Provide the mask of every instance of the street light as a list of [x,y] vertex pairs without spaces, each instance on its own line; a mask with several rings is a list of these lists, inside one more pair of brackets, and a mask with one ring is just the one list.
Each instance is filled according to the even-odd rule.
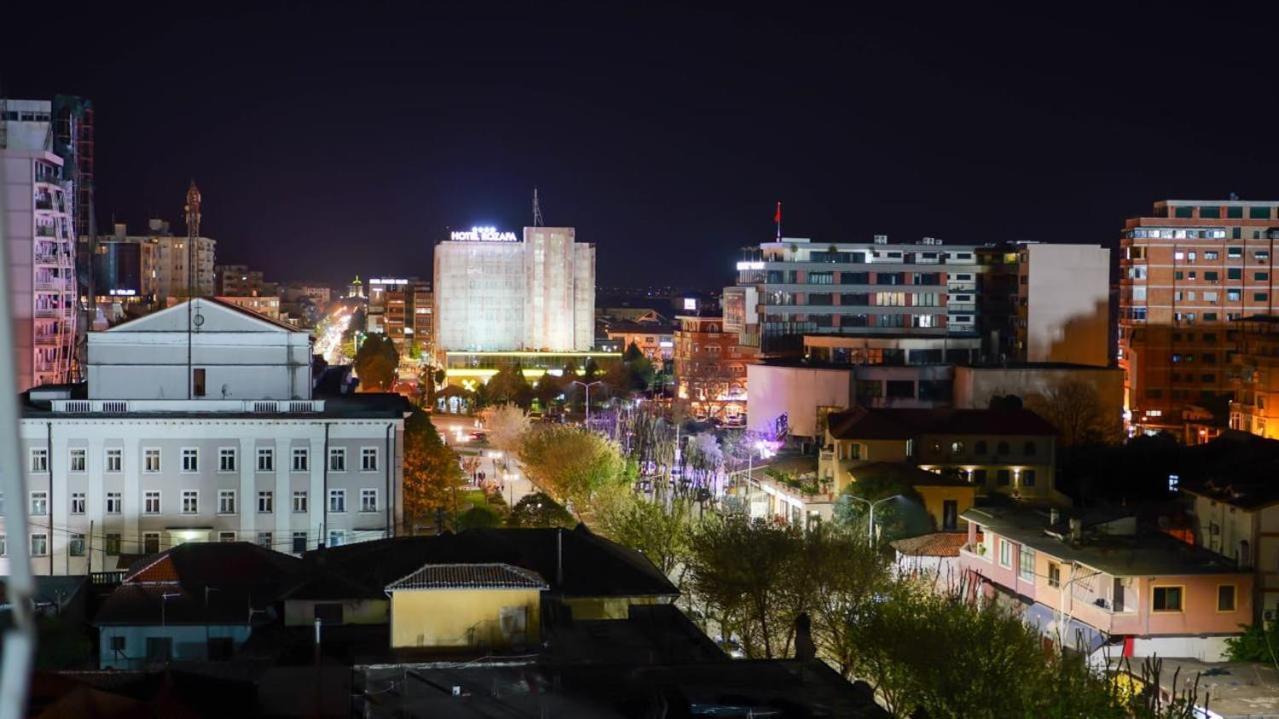
[[873,501],[869,500],[850,494],[845,495],[850,499],[864,503],[869,507],[868,524],[868,537],[869,543],[873,546],[875,542],[874,521],[874,514],[875,508],[878,504],[904,497],[899,494]]
[[589,382],[575,380],[570,382],[571,385],[580,385],[584,387],[585,391],[585,422],[588,430],[590,427],[590,401],[589,403],[590,388],[595,385],[603,384],[603,380],[597,380]]

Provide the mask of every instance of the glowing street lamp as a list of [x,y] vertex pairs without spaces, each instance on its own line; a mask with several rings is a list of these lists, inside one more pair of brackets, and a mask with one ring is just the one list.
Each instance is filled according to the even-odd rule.
[[585,422],[588,429],[590,428],[590,388],[595,385],[603,384],[603,380],[597,380],[589,382],[574,380],[569,384],[583,386],[585,390]]
[[873,501],[869,500],[850,494],[845,494],[849,498],[861,502],[867,505],[869,509],[868,522],[868,537],[870,545],[873,546],[875,542],[874,517],[875,507],[882,503],[901,498],[904,496],[899,494]]

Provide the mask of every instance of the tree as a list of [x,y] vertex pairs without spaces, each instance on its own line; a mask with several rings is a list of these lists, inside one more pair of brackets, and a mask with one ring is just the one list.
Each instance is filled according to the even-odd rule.
[[360,379],[361,386],[368,391],[390,391],[396,382],[399,355],[392,341],[385,334],[376,333],[367,335],[357,351],[353,362],[355,372]]
[[878,471],[858,472],[857,481],[848,485],[837,500],[834,512],[835,522],[860,535],[866,534],[869,515],[867,504],[850,498],[855,497],[872,502],[899,495],[897,500],[881,502],[875,509],[876,536],[885,541],[907,536],[915,536],[934,530],[932,518],[923,507],[923,500],[910,481],[910,473],[922,471],[908,465],[890,465]]
[[458,487],[463,481],[458,455],[445,444],[427,414],[416,408],[405,422],[404,447],[404,516],[410,526],[429,523],[451,507]]
[[501,369],[485,383],[488,401],[494,404],[512,403],[526,409],[530,406],[533,394],[532,388],[519,365],[515,365]]
[[528,432],[531,425],[527,413],[517,405],[509,404],[505,404],[485,410],[484,424],[487,430],[490,444],[500,450],[513,454],[519,451],[524,435]]
[[533,395],[537,400],[542,411],[548,411],[559,399],[564,392],[570,375],[557,376],[548,372],[540,377],[533,389]]
[[583,371],[583,380],[587,382],[593,381],[599,377],[600,373],[599,367],[594,358],[588,358]]
[[499,527],[502,523],[502,518],[499,512],[491,506],[485,505],[475,505],[458,515],[455,520],[454,525],[457,530],[462,531],[469,529],[482,529]]
[[1039,394],[1031,395],[1027,406],[1057,428],[1059,444],[1063,447],[1073,447],[1087,444],[1114,441],[1114,427],[1118,426],[1119,417],[1113,418],[1108,423],[1098,392],[1094,386],[1081,380],[1069,379],[1056,385]]
[[519,458],[529,479],[543,491],[555,498],[566,502],[585,503],[594,491],[609,483],[618,481],[623,475],[623,463],[617,444],[586,429],[564,425],[543,425],[526,434],[519,450]]
[[573,528],[577,525],[577,521],[566,509],[547,494],[540,492],[534,492],[523,497],[512,509],[507,518],[507,525],[516,528],[556,527]]
[[643,553],[664,574],[672,578],[676,569],[686,564],[691,554],[695,523],[692,502],[679,496],[668,501],[650,501],[647,497],[636,494],[630,487],[618,485],[600,491],[592,505],[596,525],[604,535],[617,542]]

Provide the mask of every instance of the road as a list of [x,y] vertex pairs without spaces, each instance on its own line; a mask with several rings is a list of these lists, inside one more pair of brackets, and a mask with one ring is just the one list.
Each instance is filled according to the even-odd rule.
[[493,448],[485,441],[473,439],[470,435],[477,430],[476,419],[472,417],[444,414],[431,414],[431,420],[443,439],[461,455],[478,456],[481,462],[475,471],[482,472],[490,479],[497,478],[502,482],[502,496],[512,508],[525,496],[537,491],[536,487],[525,477],[517,460],[507,457],[500,451]]
[[317,336],[315,342],[315,352],[323,356],[326,362],[332,365],[343,364],[349,362],[351,358],[345,358],[342,353],[342,337],[349,326],[353,312],[352,308],[340,304],[335,306],[325,318],[317,325]]

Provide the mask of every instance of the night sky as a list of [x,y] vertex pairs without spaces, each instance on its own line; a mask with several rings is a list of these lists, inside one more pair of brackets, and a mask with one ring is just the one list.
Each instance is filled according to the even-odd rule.
[[0,57],[0,93],[13,97],[88,96],[97,107],[99,228],[106,232],[113,216],[139,231],[152,213],[178,222],[187,180],[194,176],[205,195],[204,233],[218,240],[218,262],[254,264],[274,279],[342,282],[355,273],[431,276],[431,247],[448,229],[488,223],[509,230],[531,223],[530,194],[538,185],[547,224],[576,226],[579,240],[596,242],[601,285],[678,284],[708,288],[730,282],[739,247],[771,238],[774,202],[784,201],[785,234],[828,241],[868,241],[874,232],[905,241],[929,234],[953,243],[1010,240],[1115,243],[1123,221],[1163,197],[1278,199],[1276,11],[1204,4],[1126,3],[1124,8],[1066,3],[1048,12],[1038,2],[981,11],[976,3],[951,3],[945,11],[907,2],[872,11],[850,2],[842,12],[786,1],[752,11],[749,4],[633,3],[347,3],[331,6],[263,1],[238,12],[215,2],[124,12],[111,3],[6,2]]

